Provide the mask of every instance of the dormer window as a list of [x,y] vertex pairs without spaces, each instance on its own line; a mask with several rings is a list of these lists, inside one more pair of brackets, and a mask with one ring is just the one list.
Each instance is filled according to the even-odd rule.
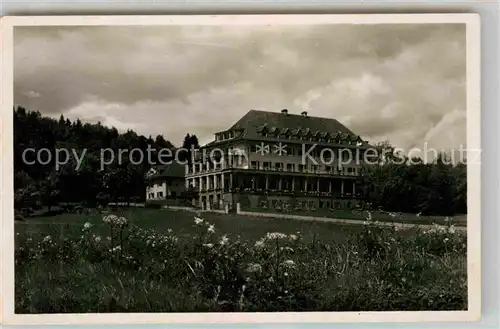
[[267,137],[268,129],[266,124],[263,125],[258,128],[257,127],[257,132],[261,134],[262,136]]

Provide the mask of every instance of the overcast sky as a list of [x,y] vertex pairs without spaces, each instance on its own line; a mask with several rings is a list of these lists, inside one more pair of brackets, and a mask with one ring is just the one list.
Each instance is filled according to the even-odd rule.
[[80,118],[83,122],[98,122],[123,130],[129,128],[147,136],[161,134],[178,146],[186,133],[195,133],[202,142],[211,139],[214,132],[227,129],[250,109],[277,111],[286,108],[294,114],[306,109],[311,116],[333,117],[370,142],[388,140],[394,145],[404,148],[419,146],[425,141],[435,148],[457,148],[466,142],[465,123],[466,114],[465,83],[465,25],[422,24],[418,25],[361,25],[234,27],[211,26],[203,27],[15,27],[15,103],[57,118],[62,113],[70,119]]

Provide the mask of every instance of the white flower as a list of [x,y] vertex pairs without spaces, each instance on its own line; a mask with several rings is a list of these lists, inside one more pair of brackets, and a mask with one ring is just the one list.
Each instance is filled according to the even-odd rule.
[[265,243],[263,239],[256,241],[255,246],[255,247],[260,248],[264,247]]
[[213,246],[213,244],[211,243],[206,243],[208,244],[204,244],[202,245],[208,248],[212,248]]
[[95,238],[95,242],[99,243],[101,241],[101,237],[100,236],[96,236]]
[[200,225],[203,221],[203,219],[199,217],[195,216],[195,218],[194,222],[196,225]]
[[454,234],[456,231],[456,229],[454,225],[452,225],[448,228],[448,232],[452,234]]
[[284,272],[284,276],[288,276],[288,273],[286,272]]
[[286,234],[277,232],[272,232],[274,233],[267,233],[265,237],[267,239],[271,240],[282,239],[286,239],[288,236]]
[[254,263],[249,263],[246,268],[246,271],[249,272],[253,273],[256,272],[261,272],[262,270],[262,268],[260,264]]
[[286,267],[293,267],[295,266],[295,262],[292,260],[287,260],[283,262],[282,265]]
[[110,215],[103,217],[103,222],[112,225],[125,226],[128,222],[128,220],[124,217],[119,217],[115,215]]
[[169,233],[172,233],[172,229],[167,229],[168,234]]
[[128,221],[127,220],[125,217],[119,217],[116,222],[117,225],[122,226],[126,225]]
[[213,233],[215,232],[215,228],[214,225],[209,225],[208,229],[207,227],[207,232],[209,233]]
[[449,240],[449,238],[446,238],[442,241],[445,243],[447,243]]
[[116,215],[110,214],[112,215],[105,216],[103,217],[103,221],[104,223],[113,224],[116,220],[118,217]]
[[220,238],[222,239],[218,242],[222,245],[228,244],[226,243],[229,241],[229,237],[228,239],[227,235],[224,235]]
[[50,235],[46,235],[48,236],[44,237],[43,242],[50,242],[52,238],[51,237]]
[[87,230],[91,228],[92,226],[92,224],[88,222],[86,222],[85,224],[84,222],[83,229],[83,230]]
[[289,239],[292,241],[294,241],[298,239],[297,235],[293,234],[291,234],[290,236],[289,234]]

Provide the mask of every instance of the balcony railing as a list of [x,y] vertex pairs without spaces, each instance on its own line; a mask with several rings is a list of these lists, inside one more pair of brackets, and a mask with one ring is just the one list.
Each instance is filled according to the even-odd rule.
[[201,171],[197,170],[195,171],[189,170],[186,175],[189,176],[200,174],[211,173],[215,173],[222,170],[231,168],[243,170],[263,171],[274,172],[299,173],[329,175],[336,176],[359,177],[363,176],[363,172],[350,172],[335,170],[330,170],[320,169],[314,170],[306,168],[297,169],[293,170],[288,170],[291,168],[281,167],[264,167],[252,166],[252,165],[247,168],[229,165],[218,165],[218,166],[207,169]]

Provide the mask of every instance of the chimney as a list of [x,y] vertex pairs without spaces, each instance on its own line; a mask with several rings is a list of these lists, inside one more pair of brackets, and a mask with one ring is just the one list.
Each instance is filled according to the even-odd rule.
[[307,111],[303,111],[302,113],[301,111],[301,115],[304,117],[307,117]]
[[288,110],[287,109],[283,109],[282,108],[281,113],[287,115],[288,114]]

